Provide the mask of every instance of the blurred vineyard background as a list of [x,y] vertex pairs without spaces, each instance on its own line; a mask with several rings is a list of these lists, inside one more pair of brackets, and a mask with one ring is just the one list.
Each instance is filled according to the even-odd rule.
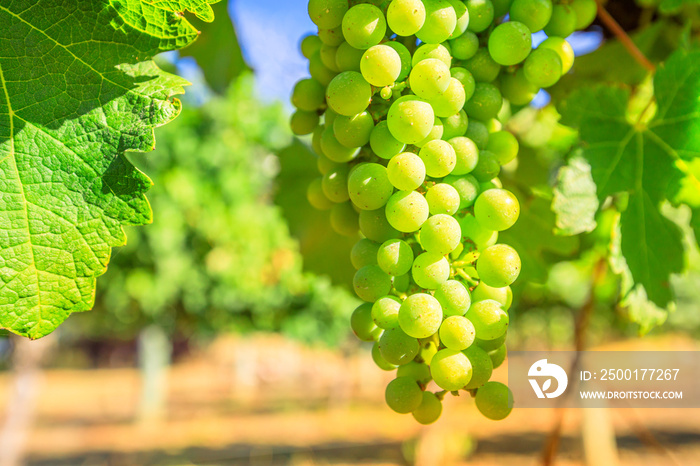
[[[293,138],[287,126],[290,107],[281,98],[304,73],[296,47],[300,34],[311,31],[303,1],[238,0],[216,4],[217,22],[197,25],[203,32],[199,42],[179,55],[162,56],[160,65],[193,81],[180,118],[157,131],[157,150],[129,158],[156,183],[148,195],[156,217],[151,226],[128,230],[128,246],[115,251],[108,273],[99,279],[95,310],[71,317],[54,335],[33,343],[5,336],[0,339],[0,465],[150,465],[495,464],[536,464],[558,421],[562,426],[557,464],[700,464],[700,418],[698,410],[592,410],[567,412],[515,410],[507,420],[497,423],[480,417],[469,398],[449,400],[439,424],[423,428],[405,416],[394,414],[383,403],[384,386],[391,376],[374,367],[367,346],[350,335],[348,317],[358,303],[349,288],[354,273],[348,257],[353,241],[331,231],[326,213],[314,211],[306,202],[306,187],[315,174],[315,158],[306,141]],[[516,286],[508,344],[510,349],[572,349],[578,342],[589,348],[664,350],[697,350],[700,327],[700,257],[696,246],[690,258],[691,272],[672,280],[677,299],[670,315],[634,295],[618,303],[622,283],[610,267],[605,245],[614,240],[612,211],[601,210],[594,231],[577,236],[559,236],[556,231],[577,226],[557,225],[549,205],[560,195],[550,188],[575,141],[572,131],[557,123],[557,113],[542,95],[537,108],[522,109],[511,127],[523,145],[520,161],[502,176],[524,205],[521,221],[506,238],[523,257],[523,273]],[[611,70],[624,70],[626,83],[643,78],[643,70],[623,54],[617,41],[607,41],[598,27],[577,39],[580,54],[604,45],[594,58],[580,56],[575,74],[565,78],[553,92],[562,92]],[[627,29],[641,28],[639,39],[652,59],[664,59],[680,39],[681,24],[671,18],[665,22],[624,24]],[[669,209],[667,214],[685,226],[686,242],[697,245],[687,211]],[[611,12],[626,18],[623,8],[635,8],[632,2],[611,2]],[[506,381],[507,368],[503,366],[495,378]],[[581,336],[581,314],[588,316]]]

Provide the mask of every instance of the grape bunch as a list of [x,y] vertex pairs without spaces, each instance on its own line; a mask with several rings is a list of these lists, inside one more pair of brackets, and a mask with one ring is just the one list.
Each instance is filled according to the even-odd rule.
[[[513,247],[498,243],[499,233],[513,226],[520,214],[520,203],[512,193],[504,189],[498,177],[502,166],[516,159],[519,141],[503,127],[501,109],[527,105],[540,90],[553,85],[573,66],[574,52],[565,38],[578,29],[588,28],[597,13],[595,0],[419,0],[309,0],[308,11],[319,32],[302,39],[301,51],[309,60],[310,78],[297,82],[291,100],[297,110],[290,120],[295,135],[311,135],[320,176],[308,186],[307,199],[316,209],[329,210],[332,228],[340,234],[360,238],[350,253],[353,266],[357,269],[353,283],[356,294],[365,302],[352,313],[351,327],[359,339],[373,343],[372,356],[379,369],[397,372],[384,393],[388,407],[399,413],[411,413],[419,423],[430,424],[440,417],[444,396],[465,391],[472,395],[480,412],[492,420],[504,419],[513,407],[512,393],[504,384],[490,380],[493,370],[503,364],[512,293],[510,287],[520,273],[521,261]],[[532,34],[543,29],[548,37],[534,50],[532,46]]]

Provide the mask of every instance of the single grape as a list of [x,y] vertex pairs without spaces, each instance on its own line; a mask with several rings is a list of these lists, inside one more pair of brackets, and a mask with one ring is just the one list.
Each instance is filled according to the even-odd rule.
[[594,21],[597,15],[597,4],[595,0],[574,0],[570,3],[570,7],[575,11],[577,20],[575,30],[582,30],[588,28]]
[[362,234],[369,239],[376,242],[381,243],[391,239],[400,237],[401,233],[390,225],[386,217],[384,208],[373,210],[374,211],[361,210],[359,216],[359,227]]
[[451,174],[456,175],[465,175],[472,172],[478,163],[479,157],[479,150],[474,141],[466,137],[456,137],[448,141],[455,151],[456,162]]
[[529,54],[532,48],[532,43],[531,32],[525,24],[515,21],[510,21],[501,24],[495,28],[489,36],[488,45],[488,50],[495,62],[505,66],[515,65],[525,60]]
[[471,174],[475,179],[481,183],[485,183],[490,181],[499,175],[501,167],[495,155],[491,152],[487,150],[482,150],[479,155],[479,159],[477,164]]
[[323,44],[319,52],[320,54],[321,60],[326,67],[331,70],[335,72],[339,72],[341,70],[337,67],[336,58],[336,54],[339,47],[330,46],[326,44]]
[[511,21],[516,21],[525,24],[529,29],[533,33],[540,31],[547,25],[552,15],[553,5],[551,0],[513,0],[510,9],[510,17]]
[[465,1],[469,14],[469,21],[468,30],[477,33],[484,31],[490,26],[494,18],[494,8],[491,0],[467,0]]
[[513,0],[492,0],[494,7],[494,14],[495,18],[501,18],[509,12]]
[[454,138],[464,136],[468,127],[468,118],[464,110],[460,110],[459,112],[451,116],[442,119],[443,127],[443,132],[442,139],[449,141]]
[[351,327],[355,335],[362,341],[374,341],[378,336],[381,330],[377,328],[372,319],[371,313],[372,305],[368,303],[364,303],[354,310],[351,316]]
[[351,262],[356,271],[365,266],[371,265],[375,265],[378,263],[377,256],[380,246],[379,244],[366,238],[363,238],[354,245],[351,251]]
[[511,305],[513,296],[510,287],[493,288],[489,286],[482,281],[472,292],[472,297],[475,301],[479,301],[489,299],[499,302],[504,310],[507,311]]
[[308,9],[308,14],[312,21],[320,28],[334,28],[340,25],[344,16],[348,10],[348,2],[345,0],[309,0]]
[[435,58],[427,58],[415,64],[409,76],[409,83],[412,91],[418,96],[425,99],[431,99],[436,97],[445,92],[450,84],[451,76],[449,66],[444,63],[440,60]]
[[412,413],[415,420],[421,424],[426,425],[436,422],[439,418],[442,412],[442,403],[436,395],[425,390],[422,394],[422,399],[421,403]]
[[386,45],[376,45],[366,50],[361,61],[361,71],[363,76],[367,82],[374,86],[380,87],[389,86],[393,84],[400,74],[402,68],[400,55],[392,48]]
[[429,214],[429,207],[423,195],[415,191],[399,191],[392,195],[386,205],[386,217],[390,225],[397,230],[402,232],[409,233],[417,231],[427,219]]
[[382,370],[387,371],[391,371],[396,369],[396,366],[390,363],[383,358],[379,349],[379,343],[375,341],[372,347],[371,354],[373,360],[378,367]]
[[557,4],[553,6],[552,15],[550,20],[544,28],[544,32],[550,37],[555,36],[565,38],[571,35],[575,31],[578,20],[576,15],[576,11],[569,5]]
[[318,34],[319,39],[322,43],[330,46],[337,47],[344,42],[344,38],[342,32],[342,28],[339,24],[339,26],[333,28],[327,29],[319,29]]
[[436,384],[441,388],[448,391],[454,391],[463,388],[470,380],[472,376],[472,368],[468,358],[462,352],[446,348],[438,351],[433,357],[430,363],[432,377]]
[[319,51],[322,44],[320,38],[316,35],[311,34],[304,37],[301,42],[300,47],[302,54],[305,58],[310,59],[315,53]]
[[383,296],[388,295],[391,289],[391,277],[384,272],[378,265],[369,265],[358,270],[355,275],[353,281],[354,290],[358,296],[365,301],[369,302],[373,302]]
[[503,244],[496,244],[485,249],[481,254],[477,262],[477,271],[481,280],[482,280],[488,285],[497,288],[508,286],[512,284],[517,278],[520,272],[521,262],[517,252],[510,246]]
[[320,210],[329,210],[333,207],[334,203],[327,198],[323,191],[322,186],[322,178],[315,178],[309,185],[307,189],[307,200],[315,209]]
[[311,134],[315,130],[319,123],[319,118],[318,113],[300,110],[297,110],[292,116],[290,120],[290,127],[295,135],[301,136]]
[[464,107],[466,100],[466,94],[465,87],[460,81],[455,78],[450,78],[448,86],[444,92],[429,99],[429,101],[433,108],[435,115],[445,118],[458,113]]
[[370,84],[366,82],[361,74],[354,71],[346,71],[335,76],[326,89],[326,100],[329,106],[340,115],[351,116],[361,113],[367,109],[371,100],[372,94],[372,90]]
[[412,268],[412,275],[416,284],[422,288],[429,289],[435,289],[448,280],[450,272],[450,266],[448,260],[443,256],[427,252],[418,256],[414,261]]
[[437,59],[441,61],[449,68],[452,63],[452,57],[449,50],[443,44],[423,44],[414,52],[411,65],[415,66],[424,59]]
[[399,292],[404,293],[408,292],[409,288],[412,284],[411,283],[411,278],[409,273],[394,277],[393,285],[395,290]]
[[402,414],[410,413],[419,407],[423,399],[423,393],[416,381],[408,377],[400,377],[391,381],[386,387],[385,398],[387,405],[396,412]]
[[323,87],[328,86],[334,77],[338,74],[325,66],[322,62],[319,49],[309,60],[309,72],[312,78],[317,80]]
[[550,37],[541,43],[538,48],[547,48],[556,52],[559,56],[562,62],[562,74],[566,74],[570,71],[574,64],[575,56],[573,49],[569,43],[564,39],[559,37]]
[[359,221],[357,213],[349,202],[342,203],[336,204],[331,208],[330,217],[330,224],[334,231],[341,235],[349,237],[353,237],[357,236],[359,229]]
[[468,310],[471,304],[471,300],[469,292],[465,286],[461,282],[454,280],[448,280],[439,286],[435,292],[435,296],[442,308],[445,316],[463,316]]
[[328,199],[335,203],[342,203],[348,201],[349,197],[347,185],[349,168],[346,164],[338,164],[335,168],[327,172],[322,179],[322,187],[324,193]]
[[470,243],[474,245],[477,250],[482,250],[495,244],[498,238],[498,232],[485,229],[476,219],[472,214],[468,214],[463,217],[458,219],[462,233],[462,243]]
[[421,385],[425,385],[432,380],[429,367],[427,364],[412,361],[407,364],[400,366],[397,370],[396,377],[409,377],[416,381]]
[[363,146],[369,142],[371,134],[374,128],[374,121],[372,117],[368,112],[364,112],[351,116],[346,116],[340,115],[335,118],[333,124],[333,128],[334,134],[339,143],[348,148],[355,148]]
[[472,98],[475,90],[476,81],[470,71],[465,68],[461,67],[455,67],[450,70],[452,77],[458,80],[463,85],[465,92],[465,102]]
[[314,131],[312,135],[312,140],[311,145],[314,152],[320,157],[322,156],[329,160],[332,163],[336,163],[327,158],[323,152],[321,145],[321,141],[322,135],[325,130],[325,125],[319,125]]
[[433,44],[441,43],[447,40],[453,33],[457,25],[457,17],[454,9],[448,0],[423,0],[426,12],[426,16],[424,24],[415,35],[424,43]]
[[386,297],[379,298],[372,306],[371,316],[376,326],[383,329],[390,329],[398,326],[398,320],[399,310],[401,306],[401,302],[398,298],[391,296],[384,296]]
[[[441,325],[439,331],[439,336],[440,340],[444,346],[450,349],[460,351],[464,350],[471,346],[475,338],[475,330],[473,324],[466,318],[462,316],[454,315],[446,318]],[[472,368],[474,368],[474,362],[472,361]],[[464,353],[468,356],[470,354]]]
[[475,344],[486,351],[489,352],[498,348],[504,344],[507,338],[507,332],[502,335],[502,336],[492,340],[483,340],[477,337],[475,340]]
[[443,315],[441,307],[437,300],[431,295],[423,293],[418,293],[407,297],[401,305],[398,316],[398,321],[401,328],[407,335],[416,338],[426,338],[436,333],[440,327],[442,321]]
[[436,116],[433,127],[428,135],[425,139],[415,144],[417,147],[421,148],[431,141],[442,139],[444,130],[443,124],[441,119]]
[[445,255],[450,253],[456,249],[460,242],[461,236],[461,231],[458,221],[451,216],[446,214],[439,214],[431,217],[423,224],[420,230],[420,240],[423,247],[427,252],[441,255]]
[[434,215],[441,214],[454,215],[460,207],[460,197],[458,192],[452,185],[445,183],[438,183],[428,189],[425,197],[429,207],[430,214]]
[[[434,125],[435,115],[430,104],[414,96],[402,96],[392,104],[387,115],[387,121],[388,127],[392,135],[399,141],[405,144],[414,144],[419,142],[426,138]],[[443,66],[445,65],[438,61]]]
[[400,36],[410,36],[416,34],[421,28],[425,22],[426,16],[426,10],[422,0],[393,0],[388,6],[386,14],[388,25],[393,32]]
[[332,161],[338,163],[345,163],[357,157],[359,153],[359,148],[349,148],[342,145],[335,136],[333,127],[330,126],[325,127],[321,136],[320,144],[323,154]]
[[394,156],[402,152],[405,148],[405,144],[397,140],[391,133],[388,127],[388,124],[386,120],[378,122],[372,131],[369,142],[372,150],[378,157],[385,159],[390,159]]
[[416,154],[410,152],[406,152],[395,156],[390,160],[387,166],[387,173],[389,180],[393,186],[402,191],[413,191],[422,185],[425,179],[426,173],[426,168],[422,159]]
[[397,82],[405,80],[409,75],[410,71],[412,67],[412,59],[411,54],[407,47],[398,41],[393,40],[387,42],[383,44],[392,48],[397,52],[400,58],[401,62],[401,70],[398,77],[396,79]]
[[509,191],[502,189],[491,189],[480,194],[475,203],[474,208],[474,214],[476,218],[486,229],[498,231],[503,231],[513,226],[519,217],[520,211],[520,206],[516,197]]
[[363,210],[375,210],[384,206],[392,194],[394,188],[388,177],[386,168],[382,165],[375,163],[367,163],[356,167],[349,176],[348,181],[348,189],[350,198],[354,205]]
[[511,412],[513,405],[513,396],[509,388],[505,385],[499,382],[490,381],[478,389],[475,399],[476,406],[481,413],[486,417],[493,420],[501,420],[506,418]]
[[424,145],[419,152],[419,156],[425,164],[425,169],[428,176],[436,178],[441,178],[447,176],[454,168],[456,164],[456,156],[454,148],[448,142],[441,140],[433,140]]
[[455,12],[456,18],[456,25],[454,30],[448,39],[454,39],[460,36],[466,32],[469,24],[470,19],[469,12],[466,6],[462,0],[448,0],[452,6]]
[[298,81],[293,90],[291,101],[292,103],[297,109],[310,112],[316,110],[324,104],[325,98],[323,85],[317,80],[312,78],[309,78]]
[[380,43],[386,32],[386,20],[381,10],[374,5],[368,4],[358,4],[349,9],[342,19],[342,28],[345,39],[350,45],[358,49],[365,50]]
[[410,246],[402,240],[396,239],[392,239],[385,242],[377,249],[376,260],[379,266],[388,274],[394,276],[404,275],[410,271],[414,258],[413,252]]
[[499,131],[490,134],[487,149],[495,155],[497,160],[500,165],[505,165],[507,164],[516,158],[519,150],[519,143],[513,134],[507,131]]
[[399,327],[395,327],[384,331],[378,341],[380,353],[385,360],[390,363],[396,365],[402,365],[407,364],[413,360],[418,354],[420,350],[420,346],[417,339],[409,336]]
[[521,68],[514,73],[509,73],[504,75],[501,81],[501,90],[503,97],[507,99],[512,105],[526,105],[530,103],[538,92],[539,88],[535,85],[529,82],[525,77],[524,70]]
[[479,185],[476,179],[472,175],[456,176],[450,175],[443,180],[445,182],[453,186],[460,196],[460,204],[459,209],[465,209],[473,205],[479,193]]
[[350,71],[361,72],[361,61],[364,51],[353,47],[345,41],[338,46],[336,54],[336,66],[341,72]]
[[491,300],[485,300],[472,303],[466,316],[473,324],[478,338],[486,340],[492,340],[501,336],[506,333],[509,321],[508,315],[501,307],[499,302]]
[[465,136],[473,141],[480,150],[486,149],[489,139],[489,131],[485,124],[480,121],[470,119],[470,123]]
[[501,366],[505,360],[507,356],[507,348],[505,344],[494,350],[488,352],[488,354],[491,359],[494,370],[495,369]]
[[474,94],[470,100],[464,105],[464,109],[469,117],[484,121],[496,117],[501,108],[503,103],[502,96],[498,88],[492,84],[488,83],[476,83]]
[[469,360],[472,368],[472,376],[470,382],[463,388],[468,389],[475,389],[484,385],[491,377],[493,370],[493,363],[488,353],[476,345],[473,345],[462,351]]
[[494,61],[486,47],[482,47],[476,52],[474,56],[463,63],[463,67],[471,73],[476,82],[493,82],[498,76],[502,66]]
[[460,60],[467,60],[475,55],[479,47],[479,38],[472,32],[468,31],[449,42],[454,58]]

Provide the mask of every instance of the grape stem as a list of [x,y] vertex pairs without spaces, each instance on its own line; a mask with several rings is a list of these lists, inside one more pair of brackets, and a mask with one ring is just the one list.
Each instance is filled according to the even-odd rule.
[[635,60],[642,66],[652,73],[656,71],[655,65],[645,56],[619,24],[602,5],[599,0],[596,0],[598,11],[598,16],[603,24],[614,34]]
[[455,271],[456,274],[473,286],[477,286],[478,282],[476,281],[467,274],[464,270],[460,268],[456,268]]

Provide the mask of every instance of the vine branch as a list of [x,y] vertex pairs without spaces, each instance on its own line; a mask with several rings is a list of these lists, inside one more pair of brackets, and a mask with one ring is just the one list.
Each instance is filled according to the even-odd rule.
[[636,45],[629,36],[619,24],[602,5],[599,0],[597,0],[598,16],[603,24],[614,34],[631,55],[639,64],[652,73],[656,71],[656,67],[643,53]]

